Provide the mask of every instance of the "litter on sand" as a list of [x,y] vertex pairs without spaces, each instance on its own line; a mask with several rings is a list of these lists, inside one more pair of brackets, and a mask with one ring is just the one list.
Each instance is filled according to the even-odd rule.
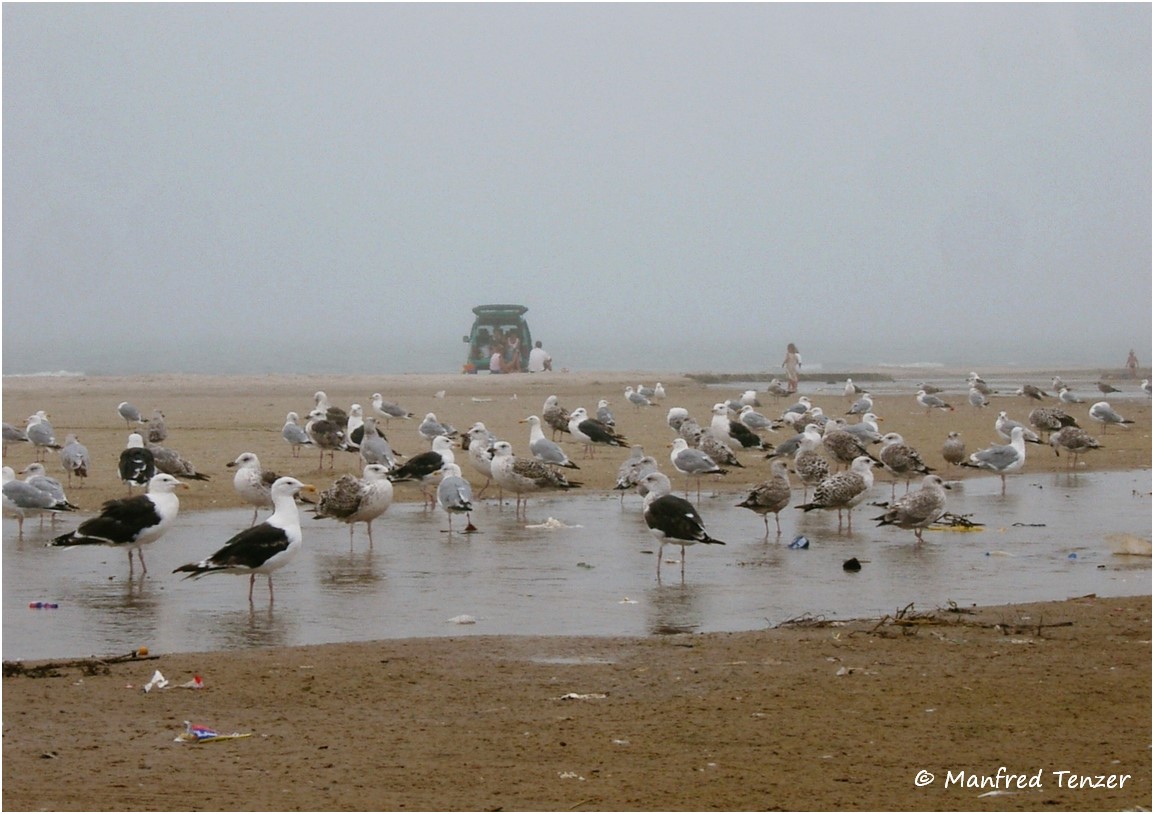
[[213,742],[251,737],[252,733],[242,733],[220,734],[215,730],[200,724],[194,724],[185,720],[185,731],[181,733],[175,738],[173,742],[186,743],[204,743]]
[[152,689],[157,688],[162,689],[168,686],[168,681],[159,670],[156,670],[151,678],[142,688],[145,693],[150,692]]

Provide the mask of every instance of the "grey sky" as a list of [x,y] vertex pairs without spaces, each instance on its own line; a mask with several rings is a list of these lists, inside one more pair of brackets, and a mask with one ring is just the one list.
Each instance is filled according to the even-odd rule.
[[583,366],[761,369],[777,365],[789,340],[809,359],[1120,365],[1132,345],[1148,356],[1151,336],[1151,5],[783,5],[5,4],[3,8],[3,366],[6,373],[45,369],[195,369],[186,357],[252,359],[254,370],[322,364],[326,355],[364,355],[363,372],[449,368],[460,363],[472,306],[484,302],[524,302],[536,336]]

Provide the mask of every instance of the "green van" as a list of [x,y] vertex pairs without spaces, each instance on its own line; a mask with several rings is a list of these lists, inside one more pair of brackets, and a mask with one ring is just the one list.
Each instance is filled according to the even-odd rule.
[[529,352],[533,345],[530,330],[523,315],[529,310],[526,306],[511,304],[489,304],[476,306],[472,310],[475,316],[470,334],[462,338],[469,347],[463,372],[472,373],[489,370],[494,335],[508,337],[510,333],[516,333],[520,338],[522,372],[527,371]]

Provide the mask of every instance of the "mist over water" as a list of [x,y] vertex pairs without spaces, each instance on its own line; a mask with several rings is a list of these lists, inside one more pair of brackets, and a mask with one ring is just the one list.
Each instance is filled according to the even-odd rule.
[[[420,342],[404,332],[368,334],[357,332],[320,341],[294,342],[290,333],[238,341],[190,341],[172,337],[153,337],[138,343],[114,344],[95,339],[74,348],[10,340],[4,342],[3,375],[26,375],[62,371],[92,375],[136,375],[170,373],[218,375],[309,374],[351,375],[362,374],[459,373],[465,360],[466,345],[460,341],[471,325],[471,313],[459,315],[459,329]],[[794,339],[802,351],[803,373],[859,371],[881,367],[915,371],[939,367],[983,369],[1010,367],[1035,370],[1082,368],[1122,368],[1129,346],[1064,346],[1028,340],[1012,345],[978,340],[964,344],[911,341],[896,345],[867,340],[850,345],[833,345],[801,336]],[[613,340],[608,329],[605,337],[552,338],[546,325],[536,323],[531,312],[526,315],[533,333],[553,356],[555,370],[649,371],[780,374],[785,344],[742,338],[725,340],[710,336],[676,336],[664,331],[639,340]]]

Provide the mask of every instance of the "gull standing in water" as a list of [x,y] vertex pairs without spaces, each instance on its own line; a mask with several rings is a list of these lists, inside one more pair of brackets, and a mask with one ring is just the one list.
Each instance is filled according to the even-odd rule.
[[1002,494],[1005,494],[1006,474],[1020,469],[1024,466],[1026,455],[1023,431],[1024,427],[1019,426],[1011,429],[1011,441],[1009,445],[993,445],[987,448],[971,454],[968,461],[962,461],[961,466],[984,469],[995,472],[1000,476],[1002,484]]
[[1060,455],[1059,447],[1065,448],[1067,452],[1067,468],[1072,468],[1077,465],[1079,456],[1086,451],[1101,449],[1100,443],[1081,428],[1072,427],[1064,427],[1050,436],[1049,443],[1054,450],[1056,456]]
[[944,482],[940,476],[930,474],[925,476],[922,487],[905,495],[893,503],[883,515],[873,518],[878,522],[878,526],[893,525],[903,529],[913,529],[917,543],[923,543],[922,530],[937,521],[945,513],[946,496],[944,490],[953,488]]
[[174,569],[173,573],[188,573],[185,579],[198,578],[211,573],[246,574],[250,576],[248,598],[251,605],[256,574],[265,574],[268,580],[270,605],[274,600],[272,573],[286,565],[300,549],[303,539],[295,496],[300,491],[316,492],[315,487],[290,477],[282,477],[273,484],[272,493],[275,510],[267,520],[235,535],[221,548],[211,556],[198,562],[189,563]]
[[645,476],[640,483],[648,490],[644,502],[644,520],[650,531],[659,541],[659,549],[657,557],[657,576],[659,581],[665,543],[672,543],[681,546],[681,575],[684,580],[686,547],[697,543],[723,545],[723,541],[713,538],[705,531],[704,522],[693,505],[684,499],[672,494],[672,488],[668,477],[658,471]]
[[735,506],[749,509],[761,515],[765,524],[766,538],[768,538],[768,513],[774,513],[778,535],[781,533],[780,520],[780,511],[788,506],[791,498],[791,487],[788,475],[788,465],[784,460],[776,459],[771,462],[771,478],[754,486],[744,500]]
[[369,546],[373,547],[372,522],[385,513],[393,501],[394,489],[389,479],[387,467],[379,464],[366,465],[360,479],[348,474],[342,476],[328,489],[321,493],[315,512],[316,519],[331,518],[349,525],[350,547],[353,543],[354,527],[357,522],[366,522]]
[[133,551],[136,551],[143,573],[148,573],[143,556],[143,546],[156,541],[171,527],[179,511],[179,500],[174,491],[179,488],[188,488],[186,484],[167,474],[161,473],[153,476],[149,482],[147,494],[107,501],[102,507],[100,514],[81,523],[76,531],[53,538],[51,546],[102,545],[123,548],[128,552],[131,579],[133,573]]
[[842,525],[842,510],[846,511],[848,530],[852,532],[852,510],[864,500],[874,483],[873,467],[883,465],[868,456],[858,456],[852,463],[849,470],[831,475],[816,486],[813,500],[795,507],[807,512],[816,509],[837,509],[840,532]]
[[465,514],[467,520],[466,533],[476,532],[476,527],[471,523],[472,501],[472,492],[471,485],[461,475],[461,469],[456,463],[445,465],[442,471],[442,479],[437,489],[437,502],[447,514],[449,525],[449,533],[452,534],[452,514]]

